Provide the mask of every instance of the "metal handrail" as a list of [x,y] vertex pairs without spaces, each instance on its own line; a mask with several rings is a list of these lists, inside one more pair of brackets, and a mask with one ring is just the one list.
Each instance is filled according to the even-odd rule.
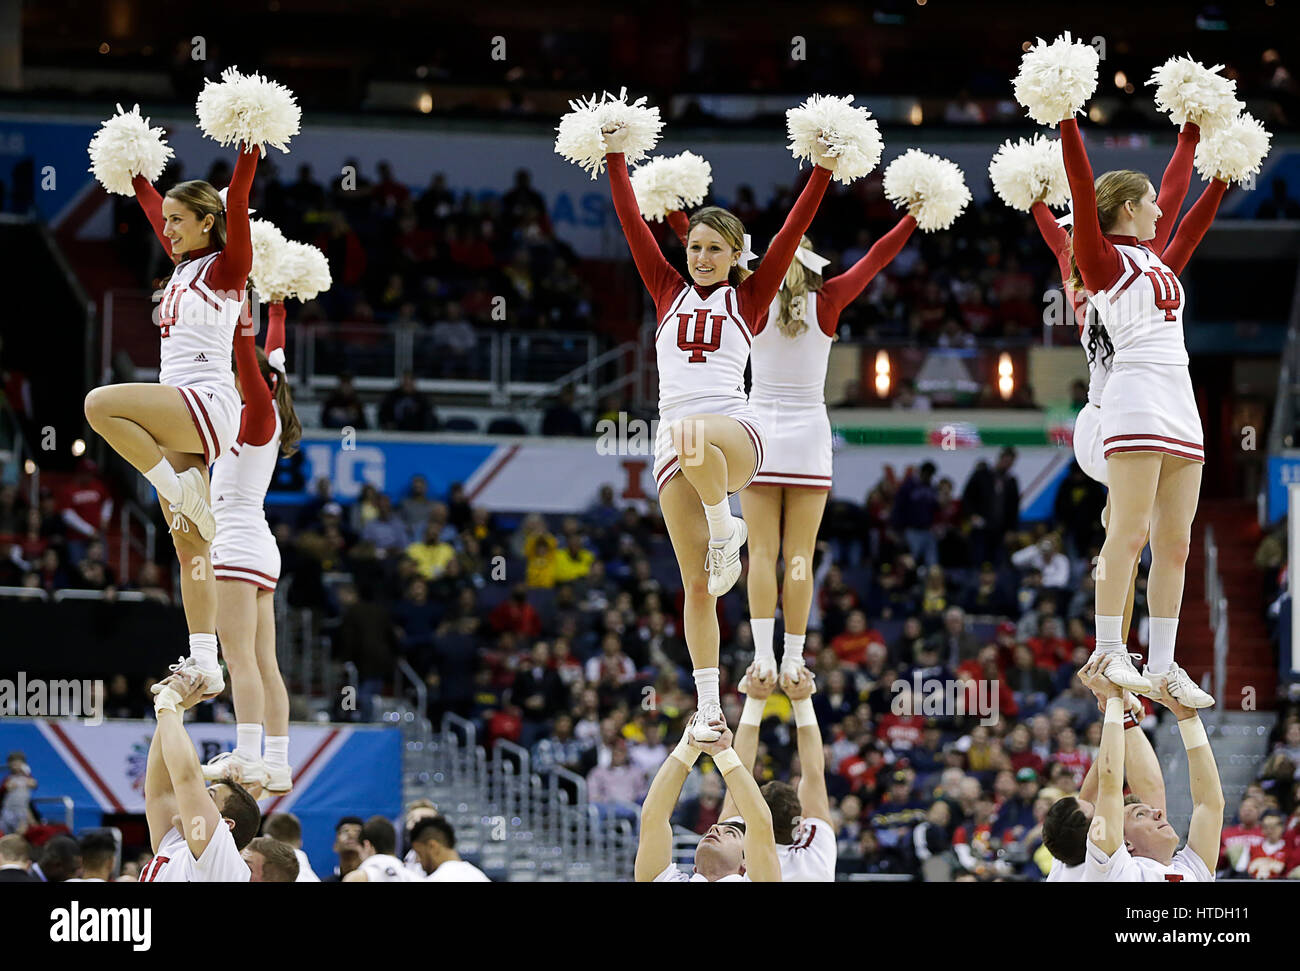
[[0,586],[0,597],[6,597],[20,599],[29,599],[47,601],[50,599],[49,595],[43,588],[36,588],[5,586]]
[[[546,385],[541,391],[523,398],[518,405],[525,409],[538,407],[544,399],[553,396],[565,387],[571,385],[577,388],[581,382],[589,388],[584,396],[587,400],[596,399],[637,380],[640,372],[641,346],[638,341],[626,341],[590,359],[568,373]],[[590,378],[585,383],[583,379],[595,374],[598,370],[628,353],[632,353],[634,364],[633,369],[606,385],[593,387]]]
[[1205,527],[1205,553],[1204,596],[1209,609],[1209,622],[1213,637],[1213,694],[1216,699],[1216,708],[1221,717],[1226,704],[1224,693],[1226,685],[1226,659],[1229,648],[1228,604],[1219,570],[1219,551],[1212,524]]
[[[427,719],[428,707],[428,695],[427,686],[424,681],[404,658],[398,658],[396,666],[398,675],[405,677],[415,689],[416,699],[416,709],[421,719]],[[400,679],[394,679],[400,684]]]
[[128,497],[122,504],[119,522],[121,536],[119,556],[119,580],[129,580],[129,566],[130,550],[137,547],[132,530],[133,524],[137,522],[143,525],[145,537],[143,547],[138,549],[146,561],[156,561],[157,530],[153,522],[140,506]]

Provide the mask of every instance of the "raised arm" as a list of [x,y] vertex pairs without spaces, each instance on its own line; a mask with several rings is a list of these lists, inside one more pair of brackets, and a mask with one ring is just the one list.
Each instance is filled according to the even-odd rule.
[[1074,256],[1086,287],[1095,293],[1108,289],[1122,272],[1122,261],[1114,246],[1105,240],[1098,219],[1093,173],[1084,148],[1076,119],[1072,117],[1061,122],[1061,138],[1065,168],[1070,186],[1074,212],[1073,245]]
[[[271,391],[263,377],[257,360],[255,338],[256,329],[251,320],[247,319],[236,329],[234,344],[236,370],[244,402],[238,442],[262,446],[273,438],[275,427],[275,416]],[[284,308],[282,303],[270,304],[269,313],[272,323],[268,329],[268,348],[278,307],[280,322],[279,326],[282,340]],[[245,302],[243,314],[249,314],[249,303]]]
[[687,746],[684,738],[657,771],[641,807],[640,834],[634,868],[634,879],[638,882],[651,882],[672,863],[672,835],[671,816],[675,808],[685,781],[699,752]]
[[746,278],[737,289],[742,318],[752,325],[770,305],[777,293],[803,236],[810,225],[823,197],[832,173],[820,165],[816,166],[780,230],[774,238],[753,274]]
[[1211,180],[1179,226],[1162,257],[1167,266],[1177,274],[1181,273],[1200,242],[1212,224],[1220,204],[1228,188],[1228,184],[1216,178]]
[[175,262],[171,242],[164,234],[164,221],[161,209],[163,197],[143,175],[137,174],[131,179],[137,201],[147,218],[157,238],[170,258]]
[[641,216],[630,181],[624,153],[609,153],[606,157],[609,173],[611,193],[615,210],[642,281],[658,305],[662,297],[676,291],[682,284],[682,278],[666,259]]
[[1042,237],[1055,258],[1063,281],[1068,282],[1071,275],[1070,262],[1070,251],[1071,243],[1069,233],[1057,223],[1056,218],[1044,202],[1036,201],[1031,208],[1031,213]]
[[1190,183],[1195,151],[1200,132],[1198,125],[1188,122],[1180,130],[1175,151],[1161,179],[1157,201],[1162,214],[1157,221],[1155,236],[1150,245],[1155,254],[1162,254],[1177,222]]
[[1190,790],[1193,802],[1193,809],[1188,832],[1187,847],[1196,853],[1211,873],[1215,871],[1220,850],[1225,801],[1214,755],[1197,710],[1183,706],[1165,692],[1152,696],[1172,711],[1178,719],[1178,727],[1187,752]]
[[786,681],[783,686],[793,705],[797,732],[797,747],[801,771],[798,793],[802,817],[830,821],[831,817],[825,778],[825,760],[822,734],[814,712],[811,699],[814,689],[813,676],[810,672],[796,684]]
[[249,197],[260,149],[254,145],[250,150],[239,153],[226,197],[226,244],[208,272],[208,283],[214,290],[243,290],[251,265],[252,253],[249,220]]
[[1101,657],[1088,662],[1078,675],[1098,696],[1105,699],[1105,715],[1097,763],[1098,792],[1095,802],[1095,810],[1089,832],[1089,841],[1108,857],[1114,854],[1123,843],[1124,806],[1123,801],[1123,779],[1125,744],[1123,721],[1124,690],[1112,683],[1101,674]]
[[176,708],[158,710],[155,738],[160,745],[163,759],[174,790],[177,811],[181,818],[181,831],[194,858],[199,860],[219,826],[226,825],[205,787],[201,766],[192,741],[184,729],[181,710]]
[[[756,679],[753,663],[746,672],[744,684],[747,696],[740,720],[734,736],[733,749],[751,776],[756,759],[763,711],[775,685]],[[721,821],[737,816],[738,812],[730,787],[728,786],[719,817]]]
[[834,334],[834,324],[843,308],[857,298],[880,271],[892,261],[906,244],[916,227],[916,219],[910,214],[905,214],[890,231],[875,242],[864,256],[845,272],[825,281],[819,296],[819,311],[824,303],[833,313],[819,315],[819,321],[829,336]]
[[667,214],[667,222],[683,246],[687,243],[689,232],[690,220],[684,211],[674,210]]
[[163,759],[159,733],[156,729],[148,751],[144,784],[144,797],[151,848],[155,853],[167,832],[172,828],[172,819],[177,813],[177,805],[170,777]]

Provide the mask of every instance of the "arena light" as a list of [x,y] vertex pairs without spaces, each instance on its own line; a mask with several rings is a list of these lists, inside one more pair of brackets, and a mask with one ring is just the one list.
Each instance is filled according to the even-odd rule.
[[884,350],[878,350],[875,361],[875,388],[878,397],[884,398],[889,396],[891,385],[891,364],[888,353]]
[[1116,87],[1121,89],[1125,88],[1128,83],[1127,75],[1124,71],[1120,70],[1114,74],[1114,83]]
[[78,438],[72,443],[71,450],[74,457],[79,457],[83,455],[86,449],[86,442],[82,439]]
[[432,94],[428,92],[423,92],[419,97],[417,106],[420,112],[427,114],[431,112],[433,107],[433,101]]
[[24,470],[27,475],[33,475],[36,471],[36,463],[31,459],[27,459],[24,464]]
[[918,102],[913,104],[909,110],[908,120],[913,125],[921,125],[924,119],[922,105]]
[[998,387],[999,393],[1003,400],[1009,400],[1014,392],[1015,388],[1014,368],[1010,353],[1002,352],[999,357],[998,366]]

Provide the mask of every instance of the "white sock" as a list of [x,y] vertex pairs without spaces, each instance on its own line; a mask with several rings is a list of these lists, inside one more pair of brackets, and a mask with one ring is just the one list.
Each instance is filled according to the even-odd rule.
[[1123,615],[1117,616],[1095,615],[1096,641],[1096,651],[1103,653],[1114,653],[1126,651],[1122,635]]
[[775,617],[766,618],[751,618],[750,622],[754,645],[754,661],[766,660],[775,663],[774,646],[774,635]]
[[802,661],[804,658],[804,648],[806,635],[798,635],[787,632],[784,635],[784,646],[782,662],[783,664],[787,658],[797,658]]
[[237,723],[237,743],[235,752],[253,759],[260,759],[262,742],[262,726],[257,723]]
[[216,634],[192,633],[189,635],[190,655],[198,664],[201,669],[208,671],[219,670],[217,639]]
[[719,690],[719,670],[716,666],[708,668],[694,669],[693,674],[697,690],[697,706],[702,707],[706,704],[720,705]]
[[155,466],[143,475],[153,485],[163,499],[170,503],[178,503],[182,496],[182,487],[176,471],[164,458]]
[[289,740],[289,736],[273,736],[267,735],[265,739],[265,750],[264,761],[267,766],[278,767],[288,767],[287,756]]
[[726,541],[733,533],[735,526],[728,499],[713,505],[703,504],[708,524],[711,542],[718,543]]
[[1178,618],[1164,618],[1151,616],[1150,621],[1150,641],[1147,666],[1152,673],[1160,674],[1167,673],[1173,665]]

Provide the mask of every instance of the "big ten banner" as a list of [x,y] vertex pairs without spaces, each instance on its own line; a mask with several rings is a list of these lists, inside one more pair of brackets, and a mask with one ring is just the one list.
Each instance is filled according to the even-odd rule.
[[[627,249],[612,209],[606,175],[594,179],[553,152],[555,118],[531,131],[504,133],[441,129],[436,121],[423,121],[418,129],[307,125],[295,139],[291,157],[272,151],[265,167],[259,167],[259,181],[271,177],[271,169],[285,184],[292,182],[300,165],[309,165],[316,180],[326,186],[349,175],[344,166],[355,164],[354,178],[376,179],[378,162],[389,162],[394,176],[418,196],[439,172],[454,195],[488,199],[502,195],[513,186],[517,170],[528,169],[534,189],[541,194],[556,234],[586,258],[627,258]],[[59,177],[68,179],[61,202],[41,193],[43,208],[74,216],[81,236],[105,238],[111,232],[110,200],[85,171],[84,149],[102,116],[85,116],[58,122],[42,122],[30,116],[12,116],[6,129],[0,116],[0,147],[4,146],[7,131],[14,148],[12,162],[30,158],[38,174],[48,159],[57,159]],[[666,138],[654,153],[668,156],[689,148],[710,160],[714,174],[712,202],[727,207],[742,183],[751,186],[764,205],[776,186],[792,186],[800,171],[778,132],[763,135],[732,133],[725,136],[692,135],[689,142]],[[1091,148],[1094,167],[1163,171],[1176,137],[1172,130],[1162,136],[1109,137]],[[204,138],[191,119],[158,115],[152,122],[166,127],[168,139],[188,178],[203,174],[216,160],[233,161],[233,151]],[[887,147],[880,170],[909,146],[948,157],[969,173],[985,171],[991,146],[1003,136],[970,143],[921,138],[909,130],[907,140],[885,138]],[[1230,195],[1223,206],[1225,215],[1253,213],[1260,192],[1241,192]],[[1269,186],[1274,171],[1289,171],[1293,153],[1274,151],[1257,183]],[[989,197],[988,179],[970,179],[970,189],[980,203]],[[68,145],[80,152],[80,161],[71,165]],[[93,193],[98,193],[100,212],[92,214]],[[755,240],[759,251],[768,242]]]
[[[353,502],[367,482],[397,501],[406,495],[415,474],[425,476],[431,496],[444,498],[453,483],[463,483],[470,502],[496,512],[580,513],[597,502],[603,485],[611,486],[616,504],[640,506],[657,496],[653,478],[655,423],[640,423],[635,419],[590,439],[512,439],[508,442],[464,444],[441,441],[435,436],[359,433],[353,442],[314,433],[303,438],[301,472],[292,489],[270,493],[269,503],[295,506],[316,493],[318,479],[329,480],[331,497],[340,502]],[[889,470],[899,476],[929,460],[936,465],[936,479],[951,478],[958,495],[978,462],[996,463],[999,447],[859,446],[841,444],[835,449],[832,496],[860,504]],[[1023,516],[1031,521],[1050,518],[1057,488],[1073,461],[1072,449],[1067,445],[1020,448],[1013,471],[1020,483]]]
[[[332,847],[335,822],[343,815],[396,817],[401,810],[401,740],[398,728],[342,725],[292,724],[288,760],[294,771],[294,788],[289,794],[261,801],[262,812],[292,811],[304,825],[304,848],[317,872],[329,873],[334,865]],[[0,751],[22,751],[39,785],[38,796],[70,796],[74,806],[74,825],[78,830],[97,825],[103,813],[144,813],[144,773],[155,723],[145,720],[106,720],[94,726],[73,719],[0,719]],[[236,725],[192,722],[185,725],[202,762],[236,745]]]

